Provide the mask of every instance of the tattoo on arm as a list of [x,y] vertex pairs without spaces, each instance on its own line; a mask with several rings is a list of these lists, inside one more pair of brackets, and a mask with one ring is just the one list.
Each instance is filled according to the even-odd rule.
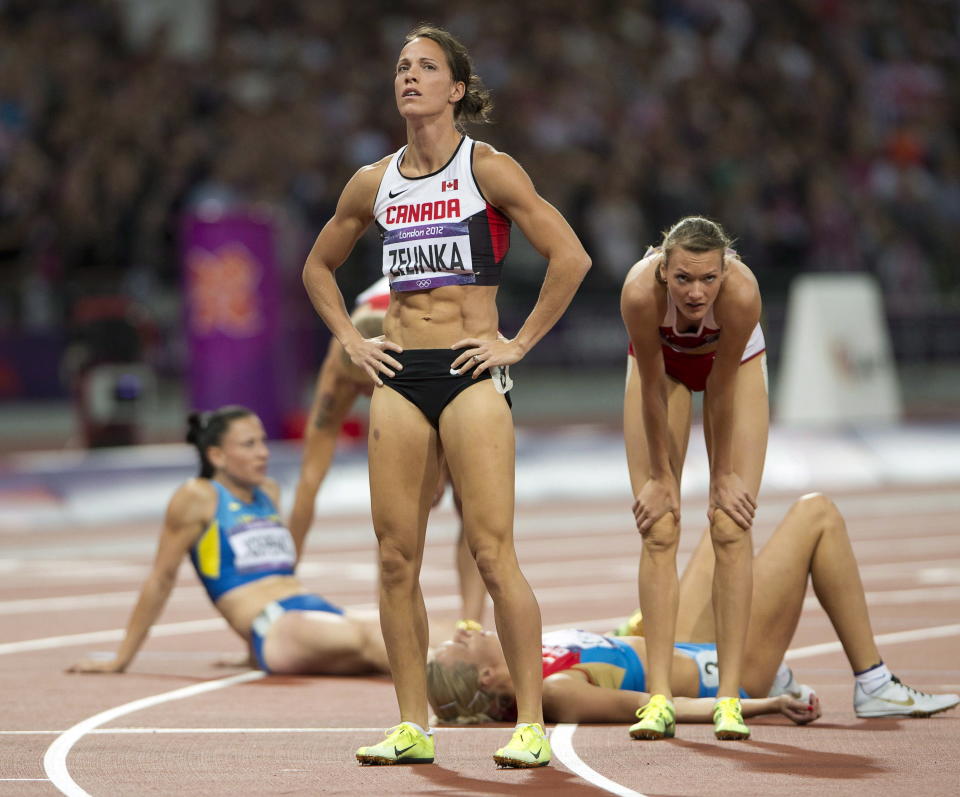
[[315,428],[322,429],[330,425],[332,418],[335,401],[335,396],[331,393],[324,393],[319,397],[318,410],[314,423]]

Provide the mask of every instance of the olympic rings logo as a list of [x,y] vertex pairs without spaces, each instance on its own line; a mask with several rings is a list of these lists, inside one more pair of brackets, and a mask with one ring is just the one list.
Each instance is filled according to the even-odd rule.
[[416,284],[418,288],[424,289],[430,287],[431,283],[431,280],[426,279],[422,280],[418,280]]

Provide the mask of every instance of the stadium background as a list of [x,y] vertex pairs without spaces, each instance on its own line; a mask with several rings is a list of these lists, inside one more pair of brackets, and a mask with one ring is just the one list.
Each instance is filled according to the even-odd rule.
[[[277,324],[271,344],[257,351],[240,336],[231,362],[284,409],[270,465],[289,498],[301,458],[296,433],[327,338],[299,283],[303,258],[351,172],[404,142],[389,86],[402,34],[422,19],[446,25],[466,42],[497,103],[494,125],[470,131],[515,156],[581,235],[596,263],[566,316],[516,370],[518,551],[549,626],[607,629],[635,605],[639,540],[633,527],[620,424],[626,337],[618,313],[619,286],[629,266],[662,229],[684,213],[706,213],[725,224],[762,285],[774,415],[755,536],[759,546],[794,498],[811,489],[827,490],[847,518],[881,649],[906,682],[937,691],[960,691],[958,513],[960,490],[960,7],[955,0],[725,0],[408,2],[273,0],[0,0],[0,649],[0,794],[83,793],[71,779],[97,794],[375,793],[582,793],[587,781],[614,793],[771,794],[956,793],[957,712],[928,721],[855,721],[849,711],[849,671],[826,616],[810,595],[789,657],[824,700],[825,718],[803,733],[774,719],[756,721],[756,740],[735,749],[713,743],[709,727],[687,726],[677,740],[624,761],[619,726],[566,727],[566,753],[554,729],[555,766],[526,777],[489,768],[492,729],[443,730],[441,766],[372,772],[342,765],[393,715],[389,679],[274,678],[176,702],[181,687],[224,685],[214,658],[238,648],[185,566],[170,604],[127,676],[105,680],[64,674],[72,660],[113,651],[154,551],[159,520],[172,489],[196,468],[195,453],[180,442],[204,355],[193,336],[182,232],[191,219],[232,217],[269,234],[270,290],[244,294]],[[323,489],[301,572],[307,585],[352,608],[375,608],[376,580],[360,407]],[[847,384],[843,412],[813,427],[784,423],[780,396],[791,284],[832,273],[860,279],[881,291],[879,320],[843,307],[813,317],[848,339],[807,382],[816,390]],[[459,610],[451,558],[458,527],[449,498],[431,517],[423,581],[433,629],[442,634]],[[514,331],[536,298],[544,266],[516,234],[500,296],[504,332]],[[700,429],[695,427],[685,470],[681,565],[692,549],[706,506],[708,470]],[[348,302],[377,276],[377,241],[369,234],[337,276]],[[220,258],[204,285],[208,308],[233,309],[235,260]],[[871,378],[892,363],[903,411],[877,423]],[[800,338],[813,347],[816,324]]]
[[[327,338],[299,283],[302,259],[352,171],[401,145],[405,131],[392,101],[390,77],[401,36],[418,20],[437,21],[464,38],[497,104],[494,125],[470,131],[515,156],[580,234],[596,263],[566,317],[524,362],[516,394],[518,423],[619,422],[625,338],[616,305],[624,272],[661,230],[685,213],[705,213],[726,225],[761,285],[775,405],[789,285],[799,273],[869,273],[880,286],[908,420],[954,421],[960,414],[960,140],[960,10],[944,1],[844,3],[836,0],[623,2],[346,2],[4,0],[0,10],[0,441],[4,451],[179,439],[190,399],[180,236],[184,215],[213,207],[268,219],[275,236],[283,346],[294,358],[279,375],[286,418],[281,434],[293,436]],[[102,434],[83,413],[84,376],[93,364],[112,361],[143,365],[130,384],[116,386],[115,410],[134,423],[128,434]],[[516,233],[500,298],[504,330],[514,331],[535,300],[544,265]],[[377,240],[371,232],[337,276],[348,302],[377,275]]]

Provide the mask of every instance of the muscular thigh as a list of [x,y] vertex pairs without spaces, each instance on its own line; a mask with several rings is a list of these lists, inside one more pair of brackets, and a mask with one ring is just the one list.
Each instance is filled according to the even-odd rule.
[[[648,479],[650,472],[649,455],[642,413],[642,387],[638,369],[632,356],[627,358],[627,378],[624,405],[624,433],[628,466],[633,492],[637,493]],[[678,482],[680,481],[689,438],[692,400],[690,392],[685,386],[666,376],[667,388],[670,463]]]
[[466,534],[481,528],[500,533],[512,533],[514,505],[515,440],[512,416],[504,396],[495,391],[492,380],[483,380],[460,393],[445,409],[440,418],[440,438],[453,483],[460,500]]
[[436,431],[419,410],[405,398],[385,385],[375,390],[371,402],[368,450],[372,513],[378,537],[386,533],[401,533],[404,529],[414,533],[425,525],[439,473],[438,438]]
[[[739,367],[736,377],[734,400],[733,435],[733,469],[755,498],[760,487],[764,465],[769,428],[769,403],[766,380],[765,353],[744,363]],[[713,445],[709,417],[705,412],[704,417],[705,435],[708,455],[712,455]],[[705,395],[705,401],[709,401],[709,395]]]

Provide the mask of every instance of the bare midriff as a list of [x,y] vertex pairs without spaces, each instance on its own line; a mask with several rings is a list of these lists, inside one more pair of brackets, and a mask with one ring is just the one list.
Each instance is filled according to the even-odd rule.
[[239,586],[222,595],[216,602],[216,607],[234,630],[243,636],[248,638],[254,620],[268,603],[307,592],[296,576],[277,575],[266,577],[250,583]]
[[[675,650],[672,657],[670,683],[674,695],[681,696],[696,696],[699,692],[699,670],[695,661],[688,656]],[[621,639],[628,642],[637,653],[647,672],[647,663],[645,637],[622,637]]]
[[388,312],[384,321],[384,332],[387,340],[397,343],[405,349],[433,349],[448,348],[463,338],[497,340],[498,315],[495,301],[497,286],[446,286],[427,291],[393,292]]

